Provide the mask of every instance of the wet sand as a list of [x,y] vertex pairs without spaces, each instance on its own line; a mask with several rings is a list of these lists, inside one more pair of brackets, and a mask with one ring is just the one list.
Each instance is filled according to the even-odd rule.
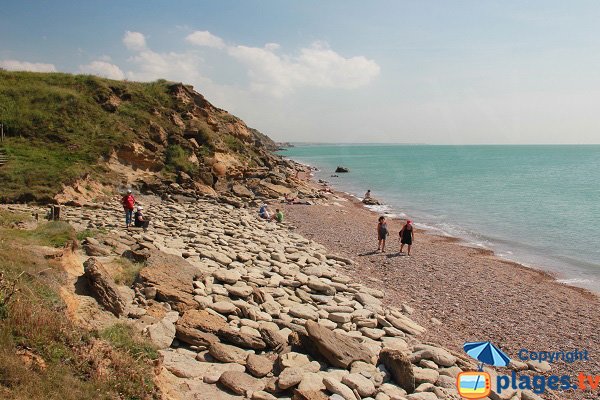
[[[404,222],[400,220],[388,220],[389,237],[386,244],[386,253],[377,253],[376,223],[378,215],[367,209],[357,200],[338,193],[339,198],[320,205],[283,205],[287,221],[296,226],[299,233],[327,246],[329,250],[356,260],[355,269],[348,273],[359,281],[385,290],[387,303],[396,305],[407,304],[415,309],[413,318],[428,329],[424,339],[440,344],[463,354],[462,345],[468,341],[491,341],[505,351],[512,359],[520,360],[517,356],[521,349],[536,351],[557,351],[588,350],[590,361],[569,364],[562,362],[552,364],[551,374],[572,376],[574,381],[579,372],[600,375],[600,297],[583,289],[560,284],[549,274],[498,258],[490,251],[465,246],[458,239],[443,237],[416,230],[415,241],[410,257],[399,253],[398,233]],[[559,394],[559,398],[580,399],[598,399],[599,392],[571,391]]]

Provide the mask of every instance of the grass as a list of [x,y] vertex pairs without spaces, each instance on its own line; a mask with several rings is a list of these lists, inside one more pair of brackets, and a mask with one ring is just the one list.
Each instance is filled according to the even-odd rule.
[[[70,182],[86,173],[95,173],[99,162],[115,148],[134,139],[139,132],[147,132],[151,123],[158,124],[168,131],[173,130],[173,124],[168,118],[155,115],[153,110],[172,108],[173,100],[168,93],[168,83],[164,81],[145,83],[114,81],[87,75],[74,75],[59,73],[40,73],[0,71],[0,120],[7,128],[7,136],[4,145],[10,161],[0,171],[0,181],[4,182],[0,201],[16,200],[25,201],[46,201],[60,190],[61,184]],[[123,99],[116,112],[107,111],[102,106],[107,98],[119,96]]]
[[182,171],[186,173],[191,176],[197,175],[198,170],[198,166],[193,163],[189,161],[190,153],[178,145],[171,145],[167,147],[166,154],[166,168],[169,172],[173,172]]
[[68,223],[59,221],[42,222],[35,230],[12,230],[12,234],[14,238],[19,238],[25,240],[30,243],[42,246],[59,247],[63,247],[70,241],[74,242],[77,238],[76,237],[75,231]]
[[[73,325],[65,315],[65,306],[57,290],[62,283],[62,272],[56,260],[44,258],[44,252],[38,251],[38,245],[60,245],[72,235],[72,229],[64,224],[46,223],[37,230],[27,232],[11,227],[16,222],[27,220],[27,216],[1,211],[0,216],[0,354],[0,398],[17,400],[34,399],[65,400],[94,399],[148,399],[157,398],[152,383],[152,362],[157,356],[156,351],[135,334],[131,328],[116,326],[101,332],[90,332]],[[41,362],[26,362],[32,358]]]
[[144,266],[143,263],[135,263],[127,259],[123,258],[119,258],[116,262],[121,267],[121,271],[114,278],[116,283],[124,285],[129,287],[132,286],[136,279],[141,268]]

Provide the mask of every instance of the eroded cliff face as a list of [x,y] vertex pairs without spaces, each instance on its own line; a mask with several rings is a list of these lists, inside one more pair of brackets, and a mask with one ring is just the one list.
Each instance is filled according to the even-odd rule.
[[[278,146],[269,137],[249,127],[240,119],[224,110],[214,106],[191,86],[180,83],[167,85],[168,105],[154,106],[149,111],[152,117],[148,123],[124,128],[132,138],[114,149],[104,163],[116,178],[117,188],[136,185],[145,190],[157,193],[173,192],[190,195],[199,194],[216,196],[220,194],[231,194],[238,197],[250,199],[256,196],[275,198],[300,189],[300,193],[310,193],[311,189],[295,178],[297,165],[274,154]],[[97,101],[106,112],[118,113],[127,109],[129,103],[136,99],[125,91],[110,88],[111,93],[95,97]],[[71,188],[79,184],[65,184],[65,189],[54,198],[64,204],[73,192]],[[74,198],[72,202],[81,202]]]

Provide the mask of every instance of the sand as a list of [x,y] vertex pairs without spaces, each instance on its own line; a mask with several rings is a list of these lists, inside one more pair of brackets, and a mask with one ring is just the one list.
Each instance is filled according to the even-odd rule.
[[[327,246],[329,250],[357,260],[356,266],[350,273],[356,280],[384,290],[387,302],[394,305],[407,304],[416,310],[412,317],[428,329],[424,339],[440,344],[463,354],[462,345],[468,341],[492,341],[515,360],[521,348],[536,351],[557,351],[588,350],[590,361],[570,364],[562,362],[552,364],[551,374],[576,376],[579,372],[600,374],[600,300],[598,296],[587,291],[559,283],[549,274],[495,257],[493,252],[467,247],[457,239],[438,236],[419,230],[415,230],[415,241],[410,257],[398,254],[399,246],[398,234],[403,222],[399,220],[388,220],[389,238],[386,245],[386,253],[375,253],[377,246],[376,226],[378,216],[353,198],[337,193],[328,203],[320,205],[284,205],[285,218],[296,226],[299,233]],[[560,398],[587,399],[598,398],[598,391],[585,393],[573,391],[560,394]]]

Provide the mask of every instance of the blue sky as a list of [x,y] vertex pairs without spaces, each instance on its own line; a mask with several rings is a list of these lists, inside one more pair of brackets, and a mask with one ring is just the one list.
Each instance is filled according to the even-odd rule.
[[596,111],[600,96],[600,3],[593,1],[369,1],[117,1],[2,1],[0,5],[0,68],[93,73],[118,79],[149,80],[163,78],[191,83],[213,103],[242,117],[247,123],[278,140],[342,142],[476,143],[600,143],[600,113]]

